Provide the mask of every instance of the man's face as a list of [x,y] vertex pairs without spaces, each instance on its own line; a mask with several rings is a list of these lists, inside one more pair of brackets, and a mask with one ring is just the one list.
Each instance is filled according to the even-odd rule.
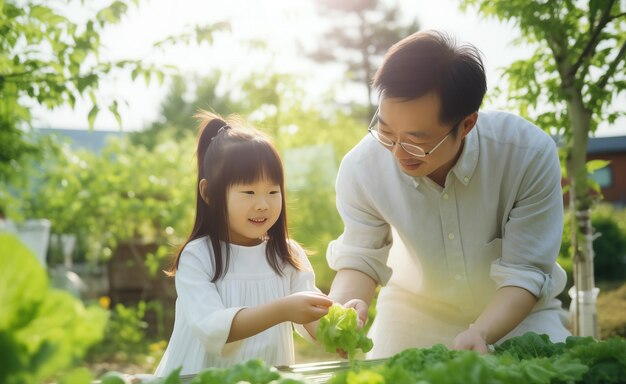
[[282,208],[282,197],[281,190],[279,185],[268,180],[264,179],[248,184],[236,184],[231,186],[227,193],[227,205],[229,232],[229,238],[231,243],[239,245],[249,246],[259,244],[261,239],[279,218]]
[[[392,140],[396,144],[386,147],[393,155],[402,171],[408,175],[415,177],[429,176],[436,181],[441,179],[445,182],[445,177],[457,160],[465,134],[461,128],[456,137],[452,135],[447,136],[454,127],[450,125],[444,125],[439,121],[440,105],[439,97],[433,92],[417,99],[407,101],[403,99],[391,98],[382,98],[380,105],[378,119],[378,132]],[[399,144],[400,142],[421,147],[426,152],[434,151],[423,157],[417,157],[409,153]]]

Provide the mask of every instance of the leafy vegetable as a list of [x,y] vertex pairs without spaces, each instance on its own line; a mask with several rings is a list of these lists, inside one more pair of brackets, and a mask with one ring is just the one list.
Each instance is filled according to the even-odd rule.
[[277,371],[270,369],[261,359],[252,359],[244,363],[235,365],[228,368],[210,368],[201,372],[192,380],[190,384],[235,384],[240,382],[244,382],[252,384],[266,384],[276,380],[280,379],[280,375]]
[[363,329],[357,327],[357,314],[355,309],[351,308],[345,308],[341,305],[335,303],[330,308],[328,313],[320,319],[318,328],[316,334],[317,339],[324,345],[327,352],[335,352],[338,348],[347,351],[351,364],[353,364],[357,347],[364,352],[370,351],[373,346],[372,340],[368,337]]
[[495,348],[496,353],[507,352],[521,359],[525,358],[542,357],[548,357],[562,353],[565,346],[563,343],[552,343],[547,335],[543,334],[541,335],[529,332],[524,335],[524,336],[512,338],[503,342],[503,343]]
[[[49,288],[46,273],[33,254],[14,236],[0,233],[0,361],[0,383],[4,384],[41,382],[62,370],[66,369],[82,357],[88,348],[101,339],[108,314],[96,306],[85,308],[81,302],[67,293]],[[62,383],[80,382],[86,375],[84,371],[70,371],[69,377],[63,378]]]

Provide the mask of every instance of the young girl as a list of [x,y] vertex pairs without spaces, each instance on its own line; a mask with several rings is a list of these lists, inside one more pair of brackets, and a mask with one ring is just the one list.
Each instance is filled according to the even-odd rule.
[[299,333],[308,333],[314,338],[317,320],[327,313],[332,301],[315,287],[313,270],[302,248],[288,237],[282,163],[274,146],[257,130],[244,128],[203,111],[199,116],[202,120],[197,149],[198,169],[198,182],[195,223],[191,235],[176,257],[169,274],[175,275],[177,297],[174,329],[167,349],[155,373],[162,377],[182,365],[181,374],[192,374],[208,367],[225,367],[254,358],[260,358],[270,365],[289,365],[294,363],[294,353],[292,323],[305,326]]

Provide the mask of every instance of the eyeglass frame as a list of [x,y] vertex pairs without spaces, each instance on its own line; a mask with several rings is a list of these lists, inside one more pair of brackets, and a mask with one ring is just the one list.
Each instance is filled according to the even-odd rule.
[[[417,145],[398,141],[394,141],[379,131],[378,128],[373,127],[378,123],[379,119],[378,117],[379,111],[379,107],[375,113],[368,127],[368,131],[376,141],[388,148],[393,147],[397,144],[406,152],[413,156],[422,158],[427,156],[431,154],[451,135],[454,130],[458,127],[462,120],[455,124],[453,128],[449,131],[447,135],[442,138],[430,151],[426,151],[421,147]],[[416,154],[411,151],[412,148],[415,148],[424,154]],[[382,137],[390,142],[386,143],[379,138]],[[408,145],[409,149],[406,149]]]

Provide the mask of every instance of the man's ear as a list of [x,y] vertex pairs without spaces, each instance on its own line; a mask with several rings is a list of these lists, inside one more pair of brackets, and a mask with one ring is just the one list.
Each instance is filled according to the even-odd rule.
[[465,137],[475,126],[477,122],[478,118],[478,112],[474,112],[466,117],[463,121],[462,119],[461,125],[459,129],[460,134],[461,133],[462,137]]
[[208,181],[204,178],[199,181],[199,182],[198,186],[200,195],[202,199],[207,205],[209,204],[208,193],[207,194],[208,188]]

